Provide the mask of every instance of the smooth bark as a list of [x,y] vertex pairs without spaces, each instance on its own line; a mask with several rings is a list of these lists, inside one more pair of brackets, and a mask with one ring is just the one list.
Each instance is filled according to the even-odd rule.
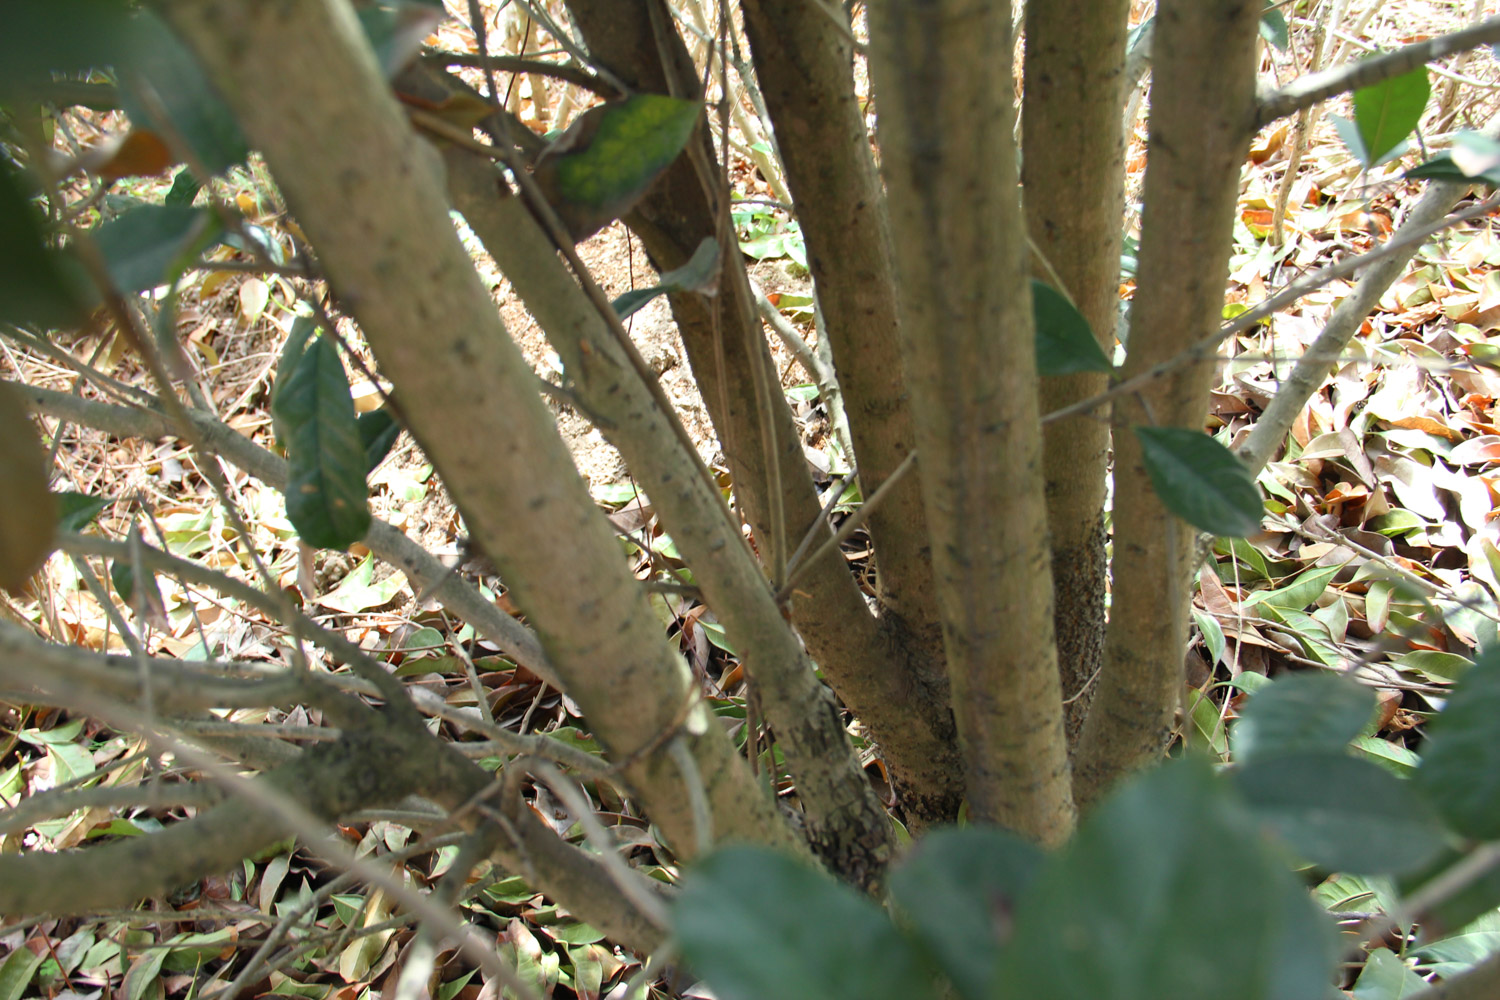
[[[1263,6],[1258,0],[1162,0],[1157,13],[1151,120],[1138,289],[1132,307],[1129,352],[1122,374],[1126,378],[1182,353],[1216,329],[1222,312],[1240,171],[1247,153],[1253,119],[1257,25]],[[1150,382],[1137,393],[1119,398],[1114,407],[1113,591],[1105,658],[1098,691],[1075,757],[1075,792],[1082,807],[1096,801],[1117,779],[1158,759],[1170,738],[1184,681],[1183,663],[1193,535],[1156,498],[1132,427],[1154,425],[1202,429],[1214,364],[1207,356]]]
[[[863,496],[867,497],[893,473],[914,447],[914,431],[907,403],[888,215],[863,111],[854,88],[852,35],[838,29],[829,12],[798,0],[745,0],[741,4],[761,90],[777,135],[788,184],[792,192],[852,434]],[[881,630],[896,653],[888,668],[905,674],[920,719],[937,721],[942,746],[928,747],[922,738],[912,752],[891,753],[889,725],[881,729],[882,745],[910,825],[917,829],[956,817],[963,795],[963,775],[952,725],[946,723],[949,695],[926,521],[918,476],[907,476],[873,512],[867,522],[875,550]]]
[[[1088,322],[1107,356],[1112,355],[1119,304],[1118,288],[1124,191],[1124,140],[1121,112],[1125,99],[1124,66],[1129,0],[1054,0],[1027,4],[1025,27],[1025,80],[1022,110],[1023,196],[1031,242],[1044,263],[1032,264],[1037,279],[1059,284]],[[1054,590],[1054,626],[1070,746],[1075,745],[1090,705],[1103,650],[1107,572],[1103,512],[1109,443],[1108,411],[1076,416],[1045,427],[1044,462]],[[1041,385],[1041,408],[1046,413],[1098,394],[1108,385],[1104,373],[1045,378]]]
[[[854,88],[852,36],[838,30],[827,11],[799,0],[745,0],[741,3],[760,86],[779,141],[788,184],[791,189],[852,430],[863,494],[868,497],[901,463],[914,447],[911,419],[906,403],[888,217],[863,111]],[[882,614],[897,615],[916,640],[931,647],[931,656],[914,667],[941,674],[941,627],[933,594],[930,556],[919,481],[914,476],[900,483],[867,521],[875,546]]]
[[1073,809],[1052,626],[1051,589],[1025,227],[1017,187],[1009,8],[980,0],[893,1],[870,8],[871,62],[900,286],[903,346],[952,694],[966,768],[970,814],[1048,844],[1063,841],[1073,829]]
[[[907,668],[913,653],[900,635],[888,634],[870,612],[860,589],[841,560],[825,558],[813,566],[790,601],[791,618],[832,688],[859,718],[880,748],[907,815],[917,827],[955,818],[954,774],[958,773],[952,716],[939,681],[928,680]],[[821,512],[789,407],[778,391],[765,414],[754,388],[752,371],[770,360],[741,255],[726,253],[715,302],[693,295],[673,295],[670,302],[697,382],[732,469],[736,495],[766,554],[773,485],[760,441],[764,426],[773,425],[779,447],[777,477],[791,546],[815,523]],[[569,8],[593,55],[615,75],[643,91],[663,93],[696,79],[681,40],[672,36],[664,53],[658,51],[646,0],[569,0]],[[704,236],[719,235],[725,192],[712,196],[686,157],[678,159],[626,220],[642,241],[656,268],[665,270],[683,265]],[[711,164],[714,157],[706,136],[700,136],[702,158]]]
[[[492,557],[528,615],[554,668],[602,743],[626,766],[624,775],[674,848],[686,858],[697,850],[689,783],[702,781],[716,828],[756,842],[792,844],[791,833],[707,709],[685,664],[667,642],[621,556],[610,525],[595,507],[534,387],[534,377],[503,325],[449,220],[438,158],[414,133],[383,81],[350,7],[327,0],[291,4],[171,2],[160,6],[198,55],[277,177],[293,213],[319,253],[335,292],[362,329],[395,391],[409,428],[442,474],[478,544]],[[695,759],[697,775],[682,775],[665,748],[676,738],[687,743]]]
[[896,850],[892,827],[852,748],[830,690],[820,682],[794,631],[782,616],[757,562],[721,503],[716,486],[703,476],[624,354],[601,313],[559,259],[553,245],[519,198],[499,195],[501,179],[491,161],[452,146],[445,153],[452,200],[545,331],[570,375],[571,391],[626,460],[635,482],[644,489],[741,657],[794,778],[804,818],[803,834],[831,869],[859,884],[876,885]]

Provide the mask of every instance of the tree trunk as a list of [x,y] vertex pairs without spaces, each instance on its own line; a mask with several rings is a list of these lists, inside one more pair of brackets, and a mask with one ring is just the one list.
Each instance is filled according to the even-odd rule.
[[804,812],[804,835],[831,869],[857,884],[876,885],[896,850],[892,827],[850,744],[831,692],[819,681],[795,634],[781,615],[758,564],[710,482],[702,474],[628,360],[597,309],[559,259],[554,246],[518,197],[497,196],[498,173],[488,158],[451,146],[445,155],[453,201],[545,331],[571,376],[572,392],[624,457],[636,482],[648,493],[666,528],[692,570],[708,604],[715,608],[761,697],[765,715],[783,749]]
[[[1031,239],[1040,260],[1032,263],[1037,278],[1060,285],[1090,325],[1107,356],[1112,354],[1119,306],[1118,285],[1123,207],[1123,72],[1129,0],[1052,0],[1026,5],[1024,98],[1022,108],[1023,196]],[[1110,434],[1103,414],[1084,414],[1047,425],[1044,435],[1044,465],[1052,560],[1057,651],[1070,746],[1075,745],[1091,702],[1104,642],[1107,571],[1103,515]],[[1105,374],[1082,374],[1042,380],[1041,405],[1044,414],[1101,393],[1108,383]]]
[[[349,6],[320,0],[291,4],[172,2],[160,5],[218,84],[254,145],[263,152],[342,303],[354,314],[395,391],[409,428],[434,462],[481,547],[492,556],[530,619],[557,673],[614,759],[630,762],[623,773],[664,835],[685,858],[698,848],[690,788],[701,781],[716,829],[753,841],[792,846],[797,841],[701,700],[684,714],[697,683],[666,640],[620,553],[612,528],[594,505],[534,386],[534,376],[507,332],[449,220],[437,155],[416,136],[382,79]],[[679,739],[690,748],[697,775],[682,774],[668,748]]]
[[966,767],[969,806],[975,818],[1003,825],[1042,843],[1057,843],[1069,836],[1074,822],[1053,635],[1037,389],[1024,223],[1017,191],[1009,7],[980,0],[892,0],[870,8],[871,62],[899,278],[902,338],[952,694]]
[[[867,498],[901,463],[914,447],[911,417],[906,404],[888,216],[862,110],[854,89],[852,34],[838,29],[827,11],[799,0],[742,0],[758,80],[777,135],[788,184],[792,192],[851,425],[863,494]],[[876,550],[882,615],[894,615],[929,656],[916,667],[941,676],[941,626],[933,593],[929,545],[918,477],[905,478],[869,517],[869,528]]]
[[[911,654],[898,639],[884,633],[842,560],[827,557],[806,576],[790,603],[793,621],[828,682],[859,718],[880,748],[910,824],[917,828],[955,818],[959,784],[954,722],[940,683],[929,683],[909,668]],[[672,309],[705,403],[733,469],[736,493],[762,543],[769,538],[772,482],[760,442],[762,426],[774,426],[779,449],[779,484],[789,539],[799,539],[821,512],[788,405],[778,390],[764,416],[750,373],[770,360],[740,254],[726,251],[715,308],[696,295],[672,295]],[[669,38],[665,55],[659,53],[646,0],[569,0],[569,8],[593,56],[628,84],[648,92],[670,93],[673,81],[695,80],[687,54],[676,34]],[[719,234],[719,215],[727,206],[713,204],[688,159],[680,157],[627,219],[659,270],[684,264],[703,237]],[[704,157],[714,160],[707,136],[699,136]]]
[[[1260,0],[1162,0],[1157,11],[1150,134],[1138,290],[1132,306],[1130,343],[1123,376],[1127,378],[1180,353],[1215,329],[1221,319],[1240,173],[1251,137]],[[1075,785],[1080,804],[1094,803],[1118,778],[1157,759],[1168,743],[1184,682],[1183,665],[1193,534],[1164,508],[1153,489],[1132,427],[1144,424],[1202,429],[1214,364],[1211,358],[1179,368],[1135,394],[1118,399],[1114,409],[1113,599],[1100,686],[1075,758]]]

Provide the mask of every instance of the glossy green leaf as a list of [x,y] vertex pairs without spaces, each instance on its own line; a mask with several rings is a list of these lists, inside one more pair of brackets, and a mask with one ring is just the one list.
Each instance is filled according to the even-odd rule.
[[373,411],[361,414],[357,418],[357,426],[366,457],[366,472],[373,472],[382,462],[401,433],[402,428],[385,406]]
[[1353,97],[1356,124],[1363,147],[1365,166],[1372,166],[1397,147],[1416,127],[1425,108],[1431,91],[1427,71],[1424,65],[1410,72],[1355,91]]
[[1378,167],[1405,154],[1410,148],[1410,143],[1406,141],[1400,142],[1382,157],[1372,159],[1368,154],[1357,124],[1354,120],[1341,115],[1330,114],[1327,117],[1345,146],[1356,159],[1370,167]]
[[192,205],[202,187],[202,183],[194,177],[190,170],[182,167],[174,176],[172,186],[164,197],[164,204],[171,205]]
[[1423,990],[1428,986],[1425,980],[1387,948],[1377,948],[1369,954],[1352,991],[1354,1000],[1405,1000]]
[[1352,742],[1351,749],[1356,756],[1361,756],[1372,761],[1397,777],[1405,779],[1413,776],[1420,762],[1418,755],[1405,747],[1375,736],[1361,735]]
[[890,894],[900,916],[909,924],[916,939],[968,1000],[987,1000],[991,996],[1004,914],[1012,912],[1020,896],[1041,870],[1047,857],[1039,848],[1003,830],[980,827],[939,830],[924,837],[890,877]]
[[1211,664],[1217,664],[1223,656],[1226,648],[1226,642],[1223,630],[1217,619],[1205,612],[1200,612],[1195,607],[1192,611],[1193,617],[1208,653],[1208,658]]
[[[122,65],[121,103],[135,126],[189,145],[197,162],[217,175],[247,160],[249,146],[232,112],[219,97],[194,56],[165,24],[150,11],[140,13],[136,28],[142,39]],[[157,121],[163,111],[170,123]]]
[[0,322],[51,327],[65,327],[81,323],[93,298],[80,270],[67,258],[47,246],[44,240],[40,214],[30,202],[23,178],[0,158]]
[[1244,537],[1259,531],[1263,507],[1258,487],[1246,465],[1222,445],[1203,433],[1182,428],[1137,426],[1134,430],[1142,449],[1142,457],[1157,496],[1168,510],[1193,526],[1215,535]]
[[309,345],[276,402],[291,435],[288,446],[288,482],[285,493],[288,518],[306,543],[316,547],[344,549],[365,535],[371,522],[366,483],[366,451],[359,434],[347,378],[338,351],[330,337],[321,337]]
[[58,528],[63,531],[80,532],[90,525],[99,513],[114,502],[114,498],[108,497],[101,498],[67,491],[56,492],[59,515]]
[[1500,950],[1500,911],[1492,911],[1483,915],[1461,929],[1438,940],[1425,943],[1413,949],[1413,954],[1431,971],[1443,976],[1450,976],[1471,966]]
[[648,288],[631,290],[616,298],[612,305],[618,317],[623,320],[633,314],[659,295],[700,289],[710,284],[719,274],[720,258],[718,243],[713,237],[706,237],[701,242],[689,261],[681,267],[662,273],[658,285]]
[[1014,915],[1014,935],[1002,953],[999,997],[1058,1000],[1098,997],[1125,1000],[1325,1000],[1335,961],[1332,928],[1287,869],[1265,849],[1252,821],[1203,760],[1189,759],[1166,764],[1137,778],[1101,804],[1025,893]]
[[920,1000],[934,996],[929,972],[924,969],[915,946],[905,939],[877,904],[800,861],[763,848],[730,846],[705,857],[688,872],[671,918],[685,959],[726,1000]]
[[1491,185],[1500,184],[1500,170],[1487,172],[1476,175],[1469,175],[1455,163],[1450,153],[1445,151],[1436,154],[1430,159],[1407,171],[1404,177],[1414,180],[1428,180],[1465,183],[1474,180],[1481,180]]
[[1284,676],[1256,692],[1243,709],[1231,732],[1231,743],[1235,761],[1242,764],[1273,756],[1311,751],[1341,752],[1361,731],[1375,710],[1375,698],[1371,691],[1342,676],[1314,671]]
[[122,292],[138,292],[170,283],[195,260],[200,252],[218,242],[223,230],[217,215],[208,209],[179,205],[142,205],[95,229],[93,238],[103,256],[114,283]]
[[1301,610],[1315,603],[1326,590],[1328,585],[1340,571],[1342,567],[1316,567],[1301,574],[1293,581],[1285,586],[1253,593],[1242,603],[1247,608],[1263,604],[1279,608]]
[[289,448],[293,430],[282,414],[283,398],[286,390],[312,337],[319,329],[311,316],[299,315],[294,320],[289,334],[280,354],[271,393],[271,415],[277,440],[283,449]]
[[1289,35],[1288,26],[1283,13],[1278,9],[1270,9],[1260,18],[1259,29],[1261,37],[1279,51],[1286,51],[1289,44]]
[[1456,681],[1466,673],[1473,665],[1473,661],[1461,655],[1437,650],[1411,650],[1390,661],[1395,665],[1403,669],[1416,671],[1437,682]]
[[1087,372],[1111,372],[1113,366],[1101,347],[1087,321],[1068,298],[1052,287],[1034,279],[1032,285],[1037,365],[1038,372],[1044,376],[1056,376]]
[[1259,821],[1277,832],[1296,854],[1327,870],[1367,873],[1397,873],[1412,870],[1429,861],[1444,846],[1444,833],[1434,814],[1411,786],[1372,762],[1337,751],[1308,751],[1259,757],[1233,772],[1233,783]]
[[1458,833],[1480,840],[1500,839],[1500,655],[1491,649],[1460,678],[1444,708],[1429,727],[1416,782],[1448,822]]

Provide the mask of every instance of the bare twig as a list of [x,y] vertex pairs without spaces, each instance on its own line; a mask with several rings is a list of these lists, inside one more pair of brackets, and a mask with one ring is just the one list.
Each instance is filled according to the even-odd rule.
[[1259,100],[1250,126],[1250,131],[1257,131],[1269,122],[1350,90],[1366,87],[1403,74],[1445,56],[1500,42],[1500,17],[1494,17],[1472,27],[1400,48],[1390,53],[1343,65],[1318,73],[1309,74]]

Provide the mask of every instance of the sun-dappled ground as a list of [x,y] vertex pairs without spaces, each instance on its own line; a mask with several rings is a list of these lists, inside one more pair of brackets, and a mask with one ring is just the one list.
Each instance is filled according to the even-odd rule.
[[[1382,712],[1355,745],[1397,772],[1412,769],[1422,722],[1500,619],[1500,241],[1492,215],[1459,224],[1429,244],[1381,300],[1261,476],[1267,511],[1260,535],[1217,545],[1199,574],[1180,737],[1227,759],[1236,699],[1283,670],[1349,670],[1378,691]],[[47,996],[192,997],[235,980],[244,988],[323,998],[392,989],[415,929],[379,892],[345,882],[285,844],[134,914],[0,924],[0,953],[35,955]],[[1301,275],[1377,246],[1400,228],[1422,189],[1403,172],[1500,113],[1497,57],[1484,48],[1432,67],[1432,98],[1416,141],[1385,165],[1364,171],[1346,147],[1348,100],[1263,131],[1244,170],[1225,318],[1257,305]],[[224,462],[232,495],[274,579],[316,616],[456,708],[477,709],[506,730],[548,733],[588,749],[592,743],[573,703],[443,614],[402,575],[357,546],[345,555],[300,547],[278,492]],[[184,765],[154,759],[142,741],[60,713],[0,704],[0,795],[8,807],[43,789],[163,783],[162,804],[116,814],[101,805],[46,817],[0,811],[0,848],[65,849],[99,837],[132,836],[197,807],[170,794]],[[174,335],[191,367],[191,389],[233,430],[268,448],[276,446],[268,402],[299,299],[324,291],[297,273],[269,273],[227,244],[190,275],[177,306]],[[198,470],[208,460],[176,439],[142,440],[49,419],[42,422],[69,490],[105,500],[96,519],[115,538],[133,529],[173,552],[250,578],[237,537]],[[278,660],[287,654],[283,630],[259,612],[164,575],[148,600],[115,601],[95,566],[55,556],[32,596],[0,598],[3,613],[53,638],[93,649],[125,650],[114,615],[136,616],[149,650],[186,658]],[[639,578],[661,584],[652,601],[724,718],[750,732],[742,676],[712,612],[670,576],[682,564],[619,456],[581,411],[545,395],[597,501],[608,508]],[[753,102],[735,81],[736,112],[724,137],[738,233],[754,279],[807,345],[818,342],[805,250]],[[640,962],[503,872],[473,884],[465,914],[508,943],[524,974],[542,979],[553,996],[617,995]],[[1225,343],[1207,428],[1232,448],[1242,445],[1271,398],[1353,284],[1335,280]],[[1267,37],[1261,66],[1264,85],[1453,29],[1497,7],[1404,0],[1351,6],[1336,26],[1287,11],[1288,38]],[[466,550],[463,523],[419,449],[404,436],[370,479],[374,513],[485,586],[486,596],[512,612],[502,581]],[[123,337],[101,326],[45,341],[0,340],[0,376],[95,398],[124,398],[150,380]],[[709,466],[728,484],[726,468],[663,297],[629,317],[629,331]],[[820,487],[850,471],[810,376],[786,340],[766,331]],[[423,842],[400,817],[375,816],[340,831],[364,851],[392,859],[423,884],[442,876],[457,848]],[[212,190],[290,255],[301,237],[265,171],[251,161]],[[618,222],[579,246],[579,254],[610,298],[657,282],[641,245]],[[541,135],[563,128],[588,102],[568,86],[504,74],[507,105]],[[539,377],[556,382],[561,364],[505,279],[465,233],[508,328]],[[602,782],[588,790],[639,866],[669,878],[674,861],[644,821]],[[72,195],[81,225],[107,218],[140,199],[159,199],[172,180],[127,178],[101,190],[77,181]],[[74,110],[57,118],[58,158],[76,157],[126,128],[123,113]],[[522,29],[487,0],[495,43],[519,53],[554,53],[558,42],[544,29]],[[350,369],[357,408],[375,409],[385,392],[352,323],[339,330],[364,364]],[[441,956],[432,996],[472,1000],[481,993],[471,969],[452,953]],[[302,709],[227,713],[314,740],[321,718]],[[1345,879],[1319,890],[1330,909],[1361,912],[1377,889]],[[1132,199],[1145,169],[1145,101],[1140,102],[1127,156]],[[569,812],[539,783],[532,804],[565,835],[576,835]],[[428,42],[450,51],[474,51],[474,34],[451,19]],[[861,534],[846,545],[848,559],[872,571]],[[888,792],[875,751],[862,742],[871,779]],[[776,772],[777,754],[751,736],[751,751]],[[1129,249],[1121,280],[1122,317],[1133,286]],[[1133,204],[1123,225],[1133,239],[1139,221]]]

